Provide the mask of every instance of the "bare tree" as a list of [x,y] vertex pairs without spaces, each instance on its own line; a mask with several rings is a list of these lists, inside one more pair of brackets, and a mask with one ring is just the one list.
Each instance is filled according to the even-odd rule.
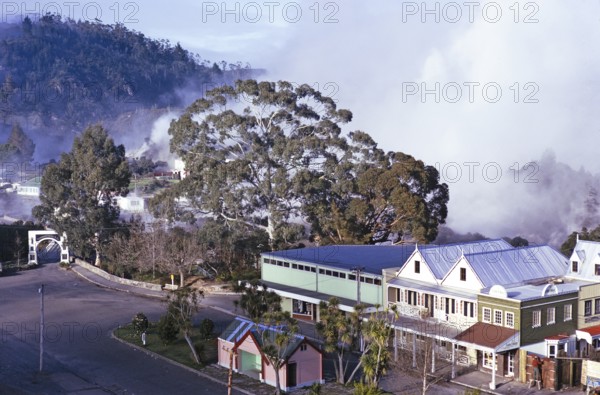
[[162,261],[164,269],[172,273],[178,272],[180,280],[180,287],[185,287],[185,277],[186,273],[190,272],[193,265],[197,263],[202,257],[202,250],[195,236],[191,233],[179,227],[175,227],[169,232],[164,240],[165,244],[164,249],[165,255]]

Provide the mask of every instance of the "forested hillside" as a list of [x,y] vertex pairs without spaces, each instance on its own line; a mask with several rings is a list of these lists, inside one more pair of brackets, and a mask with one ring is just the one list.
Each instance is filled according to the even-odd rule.
[[125,26],[64,20],[58,15],[47,15],[34,22],[27,18],[20,24],[4,24],[0,29],[0,81],[2,82],[0,108],[4,134],[8,131],[14,122],[20,122],[26,130],[50,128],[55,135],[63,136],[79,132],[91,122],[110,120],[125,112],[142,109],[185,106],[184,93],[192,91],[195,97],[209,87],[252,75],[252,71],[240,63],[233,65],[210,63],[187,51],[178,44],[173,45],[166,40],[151,39],[138,32],[129,30]]

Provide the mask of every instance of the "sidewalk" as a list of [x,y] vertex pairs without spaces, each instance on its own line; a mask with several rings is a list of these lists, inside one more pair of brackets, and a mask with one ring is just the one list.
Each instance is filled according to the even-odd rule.
[[[479,371],[473,371],[459,376],[449,382],[465,386],[468,388],[476,389],[484,393],[497,394],[503,394],[524,395],[535,394],[552,393],[556,392],[549,389],[538,390],[536,387],[530,388],[527,383],[521,383],[516,381],[511,378],[496,376],[496,390],[490,390],[489,385],[491,381],[491,374]],[[579,387],[572,387],[574,388],[563,389],[559,392],[569,394],[582,393]]]
[[167,295],[169,291],[158,291],[117,283],[104,278],[99,275],[88,270],[82,266],[75,263],[71,265],[71,270],[86,280],[99,286],[119,291],[131,293],[143,296],[164,299]]

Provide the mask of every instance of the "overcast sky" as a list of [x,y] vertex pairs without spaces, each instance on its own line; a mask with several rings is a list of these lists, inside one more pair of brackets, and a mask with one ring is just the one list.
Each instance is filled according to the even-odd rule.
[[76,19],[100,19],[105,23],[120,22],[153,38],[167,38],[212,61],[238,61],[269,70],[266,78],[311,84],[338,100],[338,105],[353,112],[354,120],[347,130],[360,129],[370,133],[384,150],[404,151],[432,165],[438,163],[444,180],[451,186],[450,224],[463,231],[476,231],[464,217],[473,217],[472,204],[486,206],[492,196],[503,194],[510,183],[522,183],[527,176],[536,177],[531,169],[516,172],[518,168],[552,150],[557,160],[577,169],[583,167],[595,173],[600,171],[598,148],[600,126],[597,115],[600,54],[600,1],[476,2],[428,2],[428,9],[421,9],[421,2],[381,1],[236,2],[179,0],[149,3],[108,0],[93,2],[25,2],[2,2],[3,17],[34,11],[53,11],[57,8]]

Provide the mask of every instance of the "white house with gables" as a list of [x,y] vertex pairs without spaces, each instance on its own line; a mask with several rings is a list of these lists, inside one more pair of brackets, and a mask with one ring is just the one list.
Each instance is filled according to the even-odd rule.
[[401,313],[408,316],[424,318],[431,318],[449,322],[461,328],[465,329],[477,321],[477,295],[482,286],[477,282],[473,281],[476,277],[473,270],[464,260],[465,254],[486,253],[514,249],[511,245],[501,239],[456,244],[416,246],[414,251],[407,261],[399,268],[384,269],[387,287],[387,305],[396,305]]

